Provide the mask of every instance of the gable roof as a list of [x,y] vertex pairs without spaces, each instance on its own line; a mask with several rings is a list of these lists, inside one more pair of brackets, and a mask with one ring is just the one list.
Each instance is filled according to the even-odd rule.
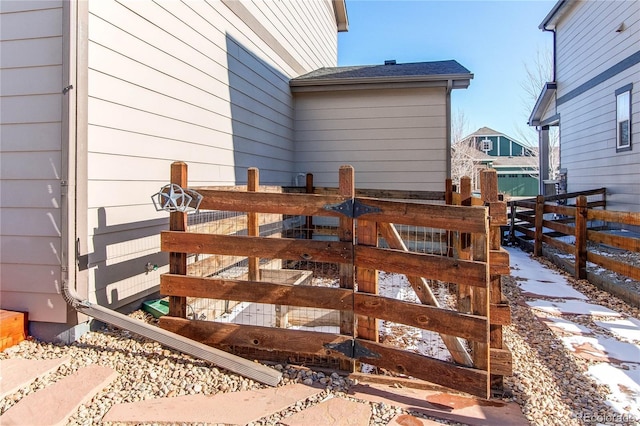
[[345,66],[339,67],[321,68],[293,79],[289,82],[292,88],[298,88],[307,86],[352,85],[386,83],[421,83],[431,85],[435,82],[446,83],[451,82],[452,88],[467,88],[473,76],[471,72],[454,60],[398,64],[394,63],[381,65]]
[[474,132],[468,135],[460,140],[466,140],[476,136],[499,136],[504,137],[526,148],[528,147],[516,139],[509,136],[503,133],[490,128],[485,126],[480,128]]
[[503,134],[485,126],[479,129],[475,132],[469,135],[468,137],[475,136],[495,136],[493,135],[500,136],[507,136]]

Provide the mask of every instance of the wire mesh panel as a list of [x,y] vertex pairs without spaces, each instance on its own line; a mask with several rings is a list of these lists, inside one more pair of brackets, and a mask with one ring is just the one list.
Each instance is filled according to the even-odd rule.
[[[386,298],[418,304],[426,304],[454,312],[458,309],[457,284],[421,277],[409,276],[405,274],[380,270],[378,274],[378,294]],[[381,343],[444,361],[458,362],[468,356],[469,346],[465,339],[451,338],[448,343],[453,339],[457,341],[455,345],[445,343],[440,333],[386,320],[378,320],[378,338]],[[379,246],[383,248],[389,248],[409,253],[419,253],[446,257],[448,250],[448,236],[446,230],[419,226],[390,224],[382,230]],[[421,294],[415,293],[417,288]],[[365,365],[365,370],[371,367]],[[396,230],[395,234],[389,231]]]
[[[267,327],[289,328],[297,330],[339,333],[339,312],[335,310],[232,300],[225,300],[196,297],[188,297],[187,302],[187,316],[191,319]],[[338,287],[338,267],[336,263],[331,263],[308,260],[291,260],[259,258],[258,281],[299,286]],[[197,277],[245,281],[249,280],[249,263],[247,257],[210,254],[193,254],[188,257],[188,275]],[[243,236],[248,236],[248,214],[244,212],[214,211],[203,211],[189,215],[188,231],[195,233]],[[287,216],[276,214],[258,214],[259,237],[305,239],[311,231],[304,216]]]
[[[380,342],[400,349],[404,349],[437,359],[451,362],[455,360],[441,338],[439,333],[390,321],[380,320]],[[380,271],[379,276],[379,287],[381,296],[414,303],[422,303],[405,275]],[[451,286],[446,283],[431,281],[431,288],[441,307],[450,310],[455,310],[455,293],[451,292]]]

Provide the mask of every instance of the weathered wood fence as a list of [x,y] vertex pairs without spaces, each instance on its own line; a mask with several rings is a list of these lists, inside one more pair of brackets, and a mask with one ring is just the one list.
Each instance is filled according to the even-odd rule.
[[[574,273],[576,278],[583,279],[587,278],[586,264],[590,262],[635,280],[640,280],[640,266],[619,261],[595,252],[594,248],[596,244],[604,244],[619,249],[634,252],[640,252],[640,238],[611,233],[612,229],[623,229],[625,225],[640,226],[640,213],[611,211],[603,210],[606,206],[606,188],[601,188],[596,190],[571,193],[549,197],[539,196],[534,199],[509,202],[510,210],[510,224],[509,237],[512,241],[525,240],[533,242],[533,252],[535,256],[542,256],[544,243],[574,257]],[[566,237],[572,237],[573,242],[568,242]]]
[[[172,182],[203,194],[200,210],[246,212],[246,235],[214,234],[188,231],[187,213],[171,212],[171,230],[161,233],[161,249],[170,253],[170,273],[161,276],[161,293],[170,297],[170,313],[159,321],[162,327],[207,344],[242,354],[248,348],[261,359],[273,359],[270,354],[307,354],[312,357],[339,359],[341,368],[353,369],[356,362],[362,362],[484,397],[489,397],[491,386],[501,386],[502,376],[511,374],[511,355],[502,345],[502,326],[510,323],[510,311],[501,293],[500,276],[509,273],[508,253],[500,247],[500,226],[506,225],[506,204],[498,200],[496,171],[483,172],[482,185],[483,199],[475,201],[463,193],[454,193],[449,182],[444,193],[355,190],[353,167],[345,166],[340,169],[338,189],[314,188],[310,175],[303,193],[261,192],[257,169],[250,169],[246,191],[188,187],[186,163],[173,163]],[[187,297],[228,300],[336,310],[340,312],[339,333],[294,330],[283,328],[187,320]],[[338,286],[330,287],[287,283],[260,275],[260,259],[307,260],[337,264],[339,268]],[[432,358],[379,342],[379,319],[439,334],[451,355],[452,362]],[[447,248],[444,256],[409,251],[397,227],[412,226],[437,229],[446,234]],[[189,275],[188,256],[195,253],[209,255],[209,264],[224,268],[246,259],[248,274],[240,279]],[[412,303],[378,295],[378,271],[405,275],[421,303]],[[285,238],[287,234],[260,236],[260,218],[266,215],[272,220],[284,220],[289,216],[303,216],[307,226],[304,238]],[[313,240],[313,217],[337,217],[336,241]],[[457,305],[453,310],[441,306],[430,288],[434,282],[452,283],[457,289]],[[461,205],[443,205],[406,201],[426,196]],[[405,199],[401,201],[387,199],[399,195]],[[487,207],[470,206],[478,202]],[[363,192],[377,197],[362,197]]]

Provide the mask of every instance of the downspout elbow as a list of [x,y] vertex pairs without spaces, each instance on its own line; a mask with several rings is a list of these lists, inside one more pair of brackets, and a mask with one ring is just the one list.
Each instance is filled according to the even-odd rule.
[[61,294],[66,303],[77,311],[82,311],[83,308],[91,307],[91,303],[87,300],[84,300],[77,294],[75,290],[69,286],[69,279],[62,279],[62,285]]

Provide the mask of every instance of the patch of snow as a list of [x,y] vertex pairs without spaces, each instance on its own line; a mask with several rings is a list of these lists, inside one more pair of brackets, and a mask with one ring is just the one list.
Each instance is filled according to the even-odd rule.
[[557,298],[572,298],[585,300],[587,297],[574,289],[568,283],[567,279],[561,274],[544,267],[541,264],[519,249],[515,248],[506,248],[509,252],[511,267],[519,272],[512,274],[524,292],[532,293],[536,295]]
[[559,258],[568,259],[573,259],[574,257],[574,255],[561,253],[559,253],[555,255]]
[[616,411],[621,414],[630,414],[640,421],[640,370],[623,370],[605,363],[590,366],[587,374],[597,382],[608,386],[611,392],[607,397],[607,403]]
[[286,329],[291,330],[300,330],[307,331],[320,332],[338,334],[340,333],[340,327],[334,326],[316,326],[312,327],[308,326],[290,326]]
[[573,315],[586,315],[612,317],[621,317],[621,314],[605,307],[599,305],[593,304],[578,300],[553,301],[541,300],[526,301],[526,304],[533,309],[539,310],[557,316],[566,314]]
[[366,373],[371,374],[376,373],[377,367],[374,366],[369,364],[363,363],[361,363],[360,366],[360,370],[362,373]]
[[542,321],[546,323],[551,328],[561,329],[560,330],[566,333],[580,335],[589,335],[593,334],[592,330],[582,325],[565,319],[552,317],[548,317],[546,318],[542,318]]
[[528,293],[527,295],[552,298],[561,298],[587,300],[586,296],[567,284],[552,282],[542,282],[538,280],[518,281],[518,283],[524,293]]
[[594,321],[596,325],[606,329],[615,335],[630,341],[640,342],[640,321],[634,318],[629,318],[627,319],[623,319],[600,321]]
[[561,241],[568,244],[575,244],[575,236],[572,236],[566,235],[564,236],[563,236],[555,238],[556,240]]
[[567,348],[573,352],[578,352],[587,354],[597,359],[604,360],[616,360],[622,363],[640,364],[640,346],[633,344],[619,341],[610,337],[602,336],[592,337],[580,335],[561,336],[560,339]]

